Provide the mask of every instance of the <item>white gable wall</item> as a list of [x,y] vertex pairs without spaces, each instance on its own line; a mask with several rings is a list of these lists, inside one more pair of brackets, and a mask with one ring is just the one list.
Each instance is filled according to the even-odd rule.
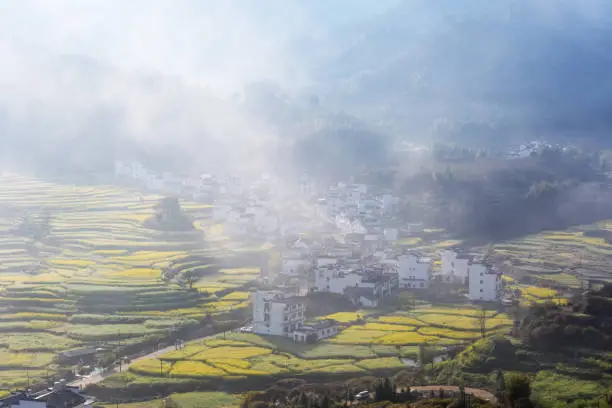
[[468,298],[473,301],[497,301],[501,298],[502,282],[502,278],[501,274],[489,273],[487,267],[482,264],[472,264],[469,270],[469,289]]

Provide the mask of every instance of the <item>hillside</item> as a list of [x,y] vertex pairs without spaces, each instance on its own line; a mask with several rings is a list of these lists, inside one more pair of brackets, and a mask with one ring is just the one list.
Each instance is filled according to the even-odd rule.
[[[319,43],[312,43],[312,51],[305,59],[318,58],[318,91],[322,100],[368,121],[382,125],[396,134],[426,137],[431,134],[477,145],[482,142],[508,142],[501,136],[522,138],[537,135],[556,138],[592,136],[601,139],[612,123],[609,118],[609,89],[612,84],[607,74],[612,66],[609,52],[611,39],[609,21],[612,11],[609,3],[599,0],[578,3],[564,0],[555,2],[522,0],[516,1],[491,1],[443,1],[437,2],[417,1],[403,2],[383,15],[337,30]],[[329,51],[323,55],[320,46]]]

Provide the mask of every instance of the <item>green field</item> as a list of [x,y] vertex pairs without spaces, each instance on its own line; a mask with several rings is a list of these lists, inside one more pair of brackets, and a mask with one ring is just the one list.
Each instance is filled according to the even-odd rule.
[[[203,407],[210,408],[237,408],[242,400],[242,396],[229,394],[220,392],[194,392],[190,393],[178,393],[170,395],[168,398],[177,404],[182,408],[199,408]],[[117,406],[121,408],[158,408],[164,404],[164,399],[132,403],[121,403]],[[114,403],[103,403],[96,404],[96,406],[114,408],[118,405]]]
[[[161,197],[119,187],[66,185],[12,175],[2,175],[0,179],[0,308],[0,354],[0,386],[10,387],[25,385],[28,368],[31,382],[51,374],[58,368],[55,357],[59,352],[93,344],[134,344],[155,336],[163,336],[170,330],[197,324],[210,313],[214,318],[232,310],[243,309],[248,306],[248,294],[244,289],[259,273],[258,266],[246,264],[242,268],[217,270],[203,261],[221,255],[230,257],[233,250],[241,250],[240,244],[229,241],[209,220],[210,205],[182,202],[185,211],[195,219],[196,231],[187,233],[161,232],[144,227],[143,221],[153,215],[153,207]],[[27,215],[39,215],[43,210],[51,216],[51,233],[46,237],[36,241],[14,230]],[[165,282],[161,277],[165,268],[210,270],[210,276],[205,274],[194,286],[200,291],[188,292],[172,281]],[[215,239],[207,237],[211,231],[217,234]]]
[[597,224],[574,227],[566,231],[548,231],[509,241],[496,244],[492,247],[495,254],[507,258],[513,270],[520,274],[529,276],[543,284],[547,284],[564,287],[579,287],[581,276],[605,280],[612,280],[608,265],[612,254],[612,245],[607,243],[603,238],[586,236],[584,232],[593,231],[607,231],[612,230],[612,222],[604,221]]
[[[434,348],[451,344],[467,344],[480,338],[480,309],[465,305],[461,307],[423,307],[407,312],[370,316],[360,312],[337,314],[322,317],[335,317],[345,321],[347,325],[337,336],[312,344],[295,343],[289,338],[238,333],[230,333],[212,339],[188,343],[183,350],[172,351],[156,358],[140,361],[129,368],[130,374],[127,378],[124,374],[109,377],[103,384],[111,389],[115,387],[122,388],[134,383],[169,383],[198,380],[208,383],[211,389],[231,388],[233,384],[242,384],[246,381],[272,381],[279,378],[322,376],[353,376],[394,372],[406,368],[403,358],[416,359],[420,345]],[[486,316],[487,334],[504,333],[511,325],[511,319],[505,314],[489,311]]]

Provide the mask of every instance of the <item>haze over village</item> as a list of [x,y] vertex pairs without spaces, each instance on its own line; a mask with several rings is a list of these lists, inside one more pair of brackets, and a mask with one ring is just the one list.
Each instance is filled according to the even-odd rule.
[[144,0],[4,0],[0,8],[0,408],[514,408],[601,408],[612,405],[612,194],[611,94],[612,4],[607,0],[328,0],[225,0],[216,2]]

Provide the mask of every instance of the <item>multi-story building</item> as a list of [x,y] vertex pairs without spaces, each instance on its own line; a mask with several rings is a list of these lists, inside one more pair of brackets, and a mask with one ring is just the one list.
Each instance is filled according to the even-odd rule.
[[260,334],[284,336],[292,336],[292,333],[302,327],[304,322],[305,303],[304,298],[295,296],[289,296],[280,291],[257,291],[252,295],[253,315],[253,332]]
[[469,271],[473,256],[467,254],[463,254],[451,249],[446,249],[441,251],[441,270],[443,278],[448,282],[452,282],[464,284],[466,283],[469,275]]
[[361,306],[368,307],[376,307],[385,298],[391,294],[392,290],[398,286],[396,273],[387,273],[384,264],[379,267],[369,267],[367,268],[339,264],[335,265],[329,265],[319,268],[315,272],[315,286],[318,291],[335,293],[347,295],[352,300]]
[[297,342],[304,342],[313,343],[321,339],[324,339],[333,336],[338,333],[338,326],[336,321],[332,319],[324,319],[310,325],[305,325],[293,333],[293,339]]
[[397,269],[399,285],[400,288],[409,289],[426,289],[429,285],[432,263],[431,259],[418,256],[414,254],[408,254],[398,257],[397,264]]
[[315,286],[319,292],[328,292],[342,294],[347,287],[358,287],[363,278],[363,276],[356,270],[352,268],[348,268],[340,264],[327,264],[320,267],[315,271]]
[[503,284],[502,273],[495,267],[485,263],[471,263],[469,270],[469,279],[468,283],[469,287],[468,298],[473,301],[483,301],[487,302],[498,301],[502,298]]

